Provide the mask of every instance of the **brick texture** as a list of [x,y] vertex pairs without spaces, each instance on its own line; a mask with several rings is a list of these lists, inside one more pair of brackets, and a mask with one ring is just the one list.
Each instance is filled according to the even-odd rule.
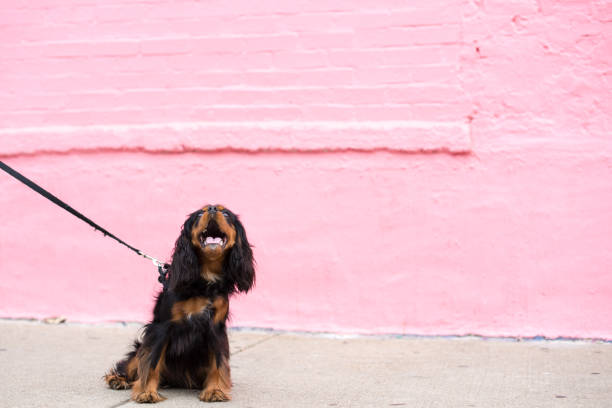
[[[390,148],[402,150],[426,149],[469,150],[469,134],[466,124],[471,108],[459,74],[462,39],[462,1],[447,0],[430,5],[394,1],[376,2],[265,2],[261,4],[187,1],[164,1],[79,2],[60,0],[46,2],[2,4],[0,18],[1,26],[0,125],[8,135],[16,134],[13,129],[71,126],[117,126],[167,123],[302,121],[313,131],[327,134],[320,122],[372,122],[380,124],[379,145],[384,145],[389,121],[394,122],[400,139],[407,135],[407,144],[388,142]],[[430,139],[422,130],[413,135],[411,121],[434,123]],[[450,129],[440,140],[440,129]],[[237,149],[250,145],[237,143]],[[346,148],[359,147],[348,142]]]

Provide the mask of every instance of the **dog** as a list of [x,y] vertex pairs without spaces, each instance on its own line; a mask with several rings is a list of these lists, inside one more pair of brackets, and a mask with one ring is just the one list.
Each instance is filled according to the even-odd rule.
[[159,386],[202,389],[199,395],[200,400],[208,402],[231,400],[231,385],[227,328],[230,295],[239,292],[248,292],[255,283],[255,264],[252,251],[243,226],[236,215],[222,205],[208,205],[189,215],[176,242],[168,272],[167,286],[158,294],[153,313],[153,320],[145,326],[140,340],[135,340],[132,350],[105,375],[105,381],[111,389],[132,389],[131,399],[140,403],[154,403],[166,399],[158,393]]

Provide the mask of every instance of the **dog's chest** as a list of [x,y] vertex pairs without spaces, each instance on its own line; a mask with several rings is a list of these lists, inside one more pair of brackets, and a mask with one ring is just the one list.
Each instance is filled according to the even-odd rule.
[[201,314],[207,311],[211,304],[210,298],[202,297],[195,297],[177,302],[172,306],[171,315],[172,313],[172,320],[177,321],[184,319],[189,319],[196,316]]

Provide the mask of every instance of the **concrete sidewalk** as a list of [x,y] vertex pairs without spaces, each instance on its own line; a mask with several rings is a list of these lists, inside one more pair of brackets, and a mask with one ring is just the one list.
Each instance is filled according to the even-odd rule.
[[[226,407],[570,407],[612,407],[612,344],[586,341],[534,341],[488,340],[477,338],[423,338],[339,337],[268,332],[231,331],[233,401],[214,405]],[[0,320],[0,407],[139,407],[129,400],[130,391],[116,391],[106,388],[101,377],[110,366],[126,352],[139,327],[114,325],[98,326],[66,324],[48,325],[36,322]],[[164,389],[160,391],[167,399],[159,407],[202,407],[195,390]]]

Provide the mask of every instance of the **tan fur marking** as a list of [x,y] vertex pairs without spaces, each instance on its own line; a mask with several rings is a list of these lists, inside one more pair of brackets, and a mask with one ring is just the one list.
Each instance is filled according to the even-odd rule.
[[127,378],[129,381],[133,381],[136,379],[139,362],[138,356],[134,356],[128,363],[126,371],[127,371]]
[[216,221],[221,231],[226,235],[227,239],[226,245],[226,249],[233,247],[236,241],[236,232],[234,228],[228,222],[225,216],[221,212],[217,212],[215,217],[215,221]]
[[197,223],[192,227],[191,234],[191,241],[192,245],[196,248],[200,247],[200,243],[199,238],[200,234],[205,230],[208,224],[209,220],[209,215],[206,210],[203,215],[199,219]]
[[226,318],[228,313],[229,306],[229,302],[227,298],[218,295],[212,303],[212,306],[215,310],[213,318],[213,322],[216,324],[223,322]]
[[[134,384],[132,392],[132,399],[137,402],[142,403],[156,403],[166,399],[157,392],[160,383],[161,377],[165,367],[165,361],[166,345],[164,345],[158,362],[155,368],[151,369],[151,363],[149,359],[150,355],[140,357],[138,369],[138,378]],[[143,354],[149,352],[144,350]]]
[[228,361],[224,359],[217,366],[217,361],[214,353],[209,353],[211,365],[204,384],[204,388],[199,396],[200,400],[210,402],[226,401],[231,400],[231,380],[230,369]]
[[211,282],[217,282],[221,280],[222,268],[222,259],[212,262],[207,262],[203,264],[201,268],[200,275],[204,280]]
[[211,303],[208,298],[200,297],[195,297],[182,301],[176,302],[173,306],[171,312],[173,322],[174,321],[178,321],[183,319],[188,318],[192,315],[198,314],[204,311]]

